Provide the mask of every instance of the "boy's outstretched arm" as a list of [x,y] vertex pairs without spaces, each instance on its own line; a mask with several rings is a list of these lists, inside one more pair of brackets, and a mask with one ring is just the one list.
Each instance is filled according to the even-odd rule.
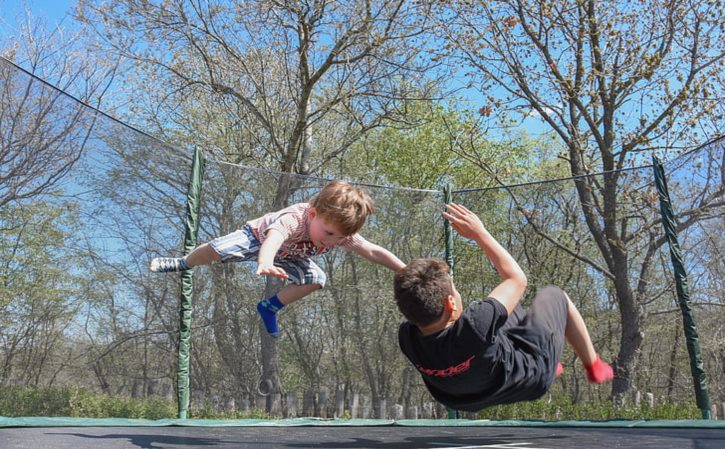
[[266,232],[266,237],[260,248],[258,259],[258,266],[256,272],[257,275],[270,275],[284,278],[288,277],[287,273],[281,268],[274,265],[274,259],[279,249],[284,241],[284,237],[279,231],[272,229]]
[[515,309],[523,295],[527,285],[527,277],[513,257],[493,237],[484,227],[479,217],[465,207],[455,203],[446,204],[447,212],[443,213],[444,218],[450,221],[452,226],[461,236],[475,241],[484,252],[489,260],[494,266],[502,280],[500,284],[492,290],[488,296],[496,299],[504,305],[510,315]]
[[405,267],[406,265],[396,256],[388,250],[380,246],[367,241],[359,247],[355,247],[352,251],[371,262],[384,266],[396,272]]

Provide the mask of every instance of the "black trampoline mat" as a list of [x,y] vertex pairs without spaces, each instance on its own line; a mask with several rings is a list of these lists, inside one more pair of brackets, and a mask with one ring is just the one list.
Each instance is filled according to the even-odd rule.
[[314,426],[308,427],[170,427],[28,427],[0,428],[0,449],[86,449],[95,448],[122,449],[185,449],[208,448],[240,449],[305,448],[361,448],[382,449],[405,448],[445,449],[560,449],[613,448],[660,449],[725,449],[725,428],[622,428],[548,427],[355,427]]

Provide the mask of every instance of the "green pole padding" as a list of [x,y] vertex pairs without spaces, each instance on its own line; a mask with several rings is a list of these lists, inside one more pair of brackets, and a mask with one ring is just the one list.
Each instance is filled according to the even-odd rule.
[[693,314],[690,298],[687,277],[679,244],[675,225],[675,221],[665,176],[664,167],[657,157],[653,156],[653,163],[656,184],[659,196],[662,219],[669,245],[671,258],[675,277],[677,297],[683,317],[684,330],[694,384],[697,404],[701,411],[704,419],[711,419],[711,408],[706,374],[704,370],[699,343],[699,339]]
[[[449,267],[449,271],[452,276],[454,269],[453,244],[453,235],[450,222],[444,219],[444,227],[445,249],[445,261]],[[443,190],[445,204],[448,204],[452,202],[451,183],[446,183]]]
[[[188,416],[189,396],[189,362],[191,327],[192,318],[191,314],[192,308],[193,284],[193,270],[182,271],[181,278],[181,289],[179,309],[180,322],[179,327],[179,338],[177,379],[178,417],[185,420]],[[199,221],[200,200],[204,161],[201,149],[196,148],[194,153],[190,181],[188,186],[184,246],[183,251],[185,256],[196,247]]]
[[[450,222],[444,219],[444,228],[445,250],[445,260],[449,268],[449,273],[453,276],[454,267],[453,246],[453,235]],[[444,203],[448,204],[452,202],[451,183],[446,183],[443,189],[444,199]],[[448,419],[455,419],[459,418],[458,410],[450,409],[447,409],[448,415]]]

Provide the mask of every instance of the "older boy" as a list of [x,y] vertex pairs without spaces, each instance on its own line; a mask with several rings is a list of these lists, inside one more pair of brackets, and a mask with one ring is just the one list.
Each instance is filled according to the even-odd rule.
[[433,397],[446,406],[457,410],[476,411],[489,406],[536,399],[543,395],[563,368],[559,362],[565,338],[585,366],[589,382],[600,383],[613,379],[613,369],[601,360],[595,351],[582,317],[565,292],[554,286],[539,290],[527,314],[523,313],[519,304],[527,285],[527,278],[515,260],[486,230],[478,217],[462,205],[451,203],[443,215],[460,235],[476,242],[494,266],[502,280],[483,301],[477,301],[464,310],[460,295],[449,276],[447,265],[440,259],[416,259],[395,275],[394,288],[398,308],[407,320],[399,327],[399,343],[403,352],[418,370]]
[[336,246],[357,254],[372,262],[396,271],[404,267],[404,263],[388,250],[368,241],[358,234],[373,209],[373,201],[363,189],[343,181],[332,181],[307,203],[299,203],[250,221],[239,230],[197,247],[184,258],[156,258],[151,261],[150,270],[156,272],[183,271],[199,265],[205,265],[219,261],[224,262],[257,261],[256,274],[281,277],[293,281],[281,289],[277,294],[258,303],[257,309],[269,334],[274,337],[279,336],[276,314],[280,309],[324,287],[327,274],[310,258],[326,253]]

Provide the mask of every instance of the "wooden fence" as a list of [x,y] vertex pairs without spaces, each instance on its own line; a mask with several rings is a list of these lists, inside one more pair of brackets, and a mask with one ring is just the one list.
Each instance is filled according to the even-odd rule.
[[[388,399],[372,400],[370,396],[356,393],[346,395],[343,390],[338,390],[332,395],[328,389],[324,387],[316,391],[307,390],[300,394],[294,390],[284,394],[258,395],[251,400],[236,401],[230,397],[206,397],[199,390],[192,394],[192,407],[206,407],[221,411],[237,411],[246,412],[254,409],[267,411],[270,415],[286,418],[307,417],[357,419],[443,419],[448,417],[448,410],[437,402],[425,402],[420,406],[405,407]],[[639,408],[645,406],[654,407],[656,402],[653,394],[636,391],[621,405]],[[725,419],[725,401],[712,404],[712,419]]]

